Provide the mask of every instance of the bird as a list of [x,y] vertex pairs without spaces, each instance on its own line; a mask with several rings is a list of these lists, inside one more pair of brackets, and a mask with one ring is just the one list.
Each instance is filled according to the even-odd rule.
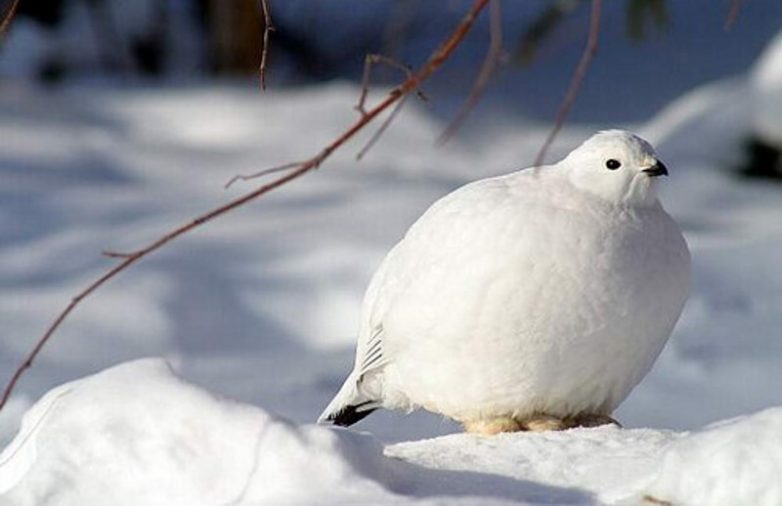
[[556,164],[529,168],[466,184],[432,204],[385,257],[369,283],[362,306],[354,368],[317,422],[349,427],[379,408],[413,411],[420,408],[458,421],[467,432],[486,435],[519,431],[543,431],[614,424],[621,426],[611,414],[648,372],[668,340],[689,295],[691,260],[688,246],[676,222],[663,208],[657,196],[658,178],[669,173],[648,142],[626,130],[598,131]]

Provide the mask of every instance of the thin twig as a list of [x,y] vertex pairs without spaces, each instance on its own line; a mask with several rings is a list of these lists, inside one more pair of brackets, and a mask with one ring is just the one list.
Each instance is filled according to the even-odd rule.
[[[408,79],[413,75],[413,70],[409,66],[381,54],[368,54],[364,61],[364,71],[361,80],[361,93],[358,98],[358,102],[354,107],[362,116],[367,114],[366,103],[369,90],[370,80],[372,76],[372,68],[377,64],[382,63],[390,67],[403,71]],[[395,119],[407,99],[407,94],[405,94],[388,117],[356,155],[356,160],[360,161],[375,144]],[[428,100],[420,89],[416,89],[416,93],[421,100]]]
[[267,60],[269,45],[269,34],[276,29],[273,25],[268,4],[268,0],[260,0],[262,11],[264,18],[263,45],[259,70],[261,87],[264,91],[266,88],[266,74]]
[[[412,75],[412,69],[407,65],[401,63],[391,58],[378,54],[367,54],[365,58],[365,62],[362,79],[361,93],[357,104],[354,108],[363,115],[366,114],[365,105],[369,90],[371,75],[371,71],[374,66],[381,63],[401,71],[405,74],[406,78],[410,79]],[[416,89],[417,96],[426,102],[427,98],[420,89]]]
[[732,0],[730,6],[725,22],[724,27],[724,31],[731,31],[738,18],[744,0]]
[[294,170],[240,197],[214,209],[169,232],[143,248],[131,253],[115,266],[106,272],[76,295],[50,325],[15,371],[5,388],[0,403],[0,412],[10,397],[16,384],[58,328],[79,303],[121,272],[136,262],[175,239],[210,221],[294,180],[315,169],[333,153],[381,113],[408,93],[416,89],[438,69],[462,41],[489,0],[475,0],[472,6],[446,40],[439,46],[422,67],[389,93],[386,98],[358,119],[338,137],[313,157],[303,162]]
[[[401,63],[393,59],[380,54],[366,54],[365,62],[362,79],[361,90],[358,102],[354,108],[362,115],[366,115],[366,110],[365,106],[369,91],[372,68],[376,65],[381,63],[404,72],[408,80],[412,75],[412,69],[407,65]],[[406,93],[397,105],[378,129],[360,151],[356,154],[356,160],[360,161],[381,137],[399,113],[408,95]],[[416,93],[419,99],[426,101],[427,98],[420,89],[416,88]]]
[[442,145],[448,142],[459,130],[468,116],[477,104],[485,91],[493,74],[504,55],[502,36],[502,23],[500,0],[491,0],[490,7],[490,46],[481,68],[468,97],[455,117],[438,139],[437,144]]
[[304,162],[293,162],[266,169],[250,174],[242,174],[233,176],[223,187],[227,189],[238,181],[246,181],[263,177],[270,174],[292,169],[302,164]]
[[379,139],[395,118],[401,110],[409,95],[404,95],[399,101],[392,111],[381,125],[361,150],[357,153],[356,158],[357,161],[361,161],[366,154]]
[[20,0],[14,0],[4,13],[0,22],[0,38],[4,37],[7,30],[16,13],[17,8]]
[[575,100],[584,78],[597,50],[600,27],[600,23],[602,0],[592,0],[592,5],[589,32],[587,42],[566,94],[561,104],[555,119],[555,123],[543,144],[536,158],[534,165],[537,166],[541,165],[550,146],[562,128],[572,106]]

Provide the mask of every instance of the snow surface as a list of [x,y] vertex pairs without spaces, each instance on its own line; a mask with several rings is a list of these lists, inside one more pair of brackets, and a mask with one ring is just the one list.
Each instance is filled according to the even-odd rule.
[[146,359],[123,364],[53,389],[29,410],[15,439],[0,456],[0,498],[5,506],[64,505],[102,505],[110,498],[113,505],[160,505],[173,506],[279,504],[389,504],[407,502],[504,504],[509,503],[560,504],[631,503],[648,496],[684,504],[734,505],[738,504],[775,505],[782,499],[782,407],[685,435],[663,430],[603,428],[547,433],[515,433],[490,437],[462,434],[385,446],[369,434],[312,425],[296,425],[253,406],[222,399],[177,377],[162,359]]
[[771,506],[780,504],[782,498],[782,408],[772,408],[753,415],[718,423],[670,445],[663,454],[659,468],[653,482],[645,487],[645,495],[665,499],[676,504],[684,504],[721,506],[742,505]]
[[[554,502],[584,502],[590,495],[570,489],[577,481],[560,480],[561,488],[495,476],[500,469],[508,476],[517,463],[511,458],[492,466],[487,472],[478,465],[452,469],[442,463],[422,461],[422,456],[438,454],[442,444],[484,457],[500,441],[457,434],[446,441],[434,440],[389,447],[384,457],[382,445],[370,435],[309,425],[297,426],[254,407],[220,399],[175,377],[164,361],[149,359],[123,364],[90,377],[55,388],[28,412],[19,435],[0,457],[0,492],[4,505],[99,505],[109,496],[116,505],[182,505],[316,503],[324,504],[398,502],[405,498],[484,496],[503,504],[508,499]],[[601,447],[599,431],[578,445],[559,437],[559,455],[552,455],[551,465],[561,464],[570,456]],[[541,447],[542,440],[526,442],[519,437],[518,449]],[[623,437],[618,446],[635,446],[639,438]],[[425,468],[404,461],[420,462]]]
[[[30,411],[23,436],[4,451],[0,482],[9,490],[0,503],[27,504],[48,489],[65,504],[120,485],[130,495],[146,493],[138,483],[162,483],[156,499],[213,501],[259,500],[386,502],[429,501],[568,503],[637,501],[645,495],[692,505],[703,499],[726,504],[782,503],[774,477],[779,475],[779,410],[772,410],[691,434],[676,432],[782,404],[782,312],[782,187],[735,177],[733,170],[741,156],[742,141],[752,132],[754,88],[743,75],[688,93],[644,125],[610,125],[634,128],[653,141],[672,174],[661,186],[666,207],[682,225],[693,252],[694,290],[670,343],[654,368],[616,414],[628,429],[581,430],[549,435],[517,434],[490,440],[458,435],[408,442],[456,432],[456,425],[428,414],[375,413],[357,427],[374,436],[297,424],[312,422],[350,370],[361,294],[377,262],[432,200],[465,182],[530,164],[546,131],[545,126],[515,118],[496,118],[494,128],[465,135],[466,141],[436,151],[431,143],[443,126],[412,103],[360,165],[351,159],[362,143],[354,142],[319,171],[179,241],[127,272],[77,309],[21,383],[9,406],[0,413],[0,442],[9,442],[32,402],[53,386],[130,359],[163,355],[187,382],[269,411],[221,400],[173,377],[161,363],[132,363],[78,383],[57,390]],[[111,264],[99,251],[133,249],[173,226],[253,186],[244,184],[224,192],[221,185],[235,173],[249,172],[314,153],[352,119],[357,89],[349,84],[265,93],[227,85],[160,89],[95,87],[50,91],[3,82],[0,99],[0,367],[6,378],[51,318],[75,292]],[[571,125],[560,138],[551,159],[573,147],[601,125]],[[262,464],[274,479],[259,484],[247,467],[259,439],[269,446]],[[117,481],[91,483],[77,469]],[[92,459],[94,466],[73,467],[79,458]],[[271,427],[273,438],[258,437],[263,427]],[[312,477],[324,473],[323,488]],[[125,464],[112,468],[114,454]]]
[[317,497],[324,502],[389,495],[381,484],[395,474],[394,464],[383,457],[381,444],[369,437],[345,431],[332,431],[313,426],[298,427],[254,407],[220,399],[175,377],[164,361],[150,359],[124,364],[90,377],[60,386],[49,393],[26,414],[20,434],[0,457],[0,488],[4,505],[104,505],[109,497],[117,505],[161,505],[276,504]]

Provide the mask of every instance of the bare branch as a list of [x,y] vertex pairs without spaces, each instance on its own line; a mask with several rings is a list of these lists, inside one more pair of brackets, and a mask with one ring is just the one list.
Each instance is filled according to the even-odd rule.
[[268,0],[260,0],[261,5],[264,18],[263,45],[259,70],[261,87],[264,91],[266,88],[266,74],[267,60],[269,45],[269,34],[276,29],[273,25],[268,4]]
[[[391,58],[378,54],[367,54],[366,56],[362,80],[361,93],[357,104],[354,108],[362,115],[366,115],[366,110],[365,106],[368,95],[372,68],[376,65],[381,63],[404,72],[408,80],[412,75],[412,69],[407,65],[402,64]],[[404,104],[408,95],[406,94],[366,144],[356,155],[356,160],[360,161],[378,140],[387,129],[396,117]],[[421,90],[416,88],[416,94],[418,98],[424,101],[428,100]]]
[[600,27],[600,23],[602,0],[592,0],[592,5],[589,32],[586,45],[567,91],[556,116],[554,125],[543,144],[536,158],[534,165],[538,166],[542,164],[548,149],[560,131],[565,121],[576,98],[584,78],[597,50]]
[[448,142],[458,131],[462,126],[467,117],[478,103],[489,83],[490,79],[504,55],[502,36],[502,21],[500,0],[491,0],[490,7],[490,46],[481,68],[468,97],[455,117],[438,139],[437,144],[442,145]]
[[[362,90],[357,104],[354,108],[363,115],[366,114],[365,105],[369,90],[371,75],[371,71],[374,66],[381,63],[401,71],[405,74],[407,79],[411,79],[412,71],[410,67],[391,58],[378,54],[367,54],[366,56],[362,79]],[[416,89],[417,96],[422,100],[426,101],[427,97],[420,90]]]
[[73,310],[85,299],[106,283],[133,264],[172,241],[196,228],[296,179],[317,168],[333,153],[381,113],[410,92],[418,88],[420,84],[431,76],[449,57],[462,41],[473,25],[478,15],[485,7],[489,0],[475,0],[472,6],[446,40],[437,48],[424,65],[388,94],[386,98],[363,115],[334,140],[313,157],[303,162],[286,174],[238,198],[205,213],[167,233],[143,248],[131,253],[76,295],[50,325],[15,371],[5,388],[0,403],[0,412],[5,406],[21,376],[29,368],[44,346]]
[[729,9],[725,22],[724,27],[724,31],[731,31],[738,18],[744,0],[732,0]]
[[250,174],[242,174],[233,176],[223,187],[227,189],[238,181],[246,181],[263,177],[270,174],[292,169],[302,164],[304,162],[293,162],[266,169]]
[[356,160],[360,161],[379,139],[401,110],[409,95],[406,95],[401,98],[390,114],[361,150],[360,150],[356,156]]
[[13,1],[3,14],[0,20],[0,38],[4,37],[6,32],[16,13],[17,8],[20,0],[13,0]]

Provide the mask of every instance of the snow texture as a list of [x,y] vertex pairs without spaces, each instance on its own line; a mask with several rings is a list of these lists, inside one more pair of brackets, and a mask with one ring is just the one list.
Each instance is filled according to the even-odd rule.
[[522,481],[497,478],[480,472],[430,470],[402,462],[404,451],[386,458],[381,444],[370,435],[309,425],[297,426],[254,407],[220,399],[177,378],[162,360],[149,359],[123,364],[90,377],[55,388],[26,414],[19,434],[0,456],[0,497],[6,506],[49,505],[99,505],[111,497],[112,504],[185,506],[302,503],[342,504],[346,502],[369,503],[396,503],[405,497],[498,497],[500,504],[513,497],[571,502],[584,500],[586,494]]
[[6,506],[61,505],[101,505],[110,497],[112,504],[184,506],[212,505],[384,503],[447,501],[470,503],[480,497],[483,504],[527,503],[548,504],[628,503],[649,496],[681,504],[733,505],[738,504],[773,505],[782,500],[782,490],[778,478],[782,469],[782,407],[717,425],[691,435],[648,429],[625,430],[612,427],[545,433],[514,433],[490,437],[462,434],[386,446],[367,434],[312,425],[296,425],[253,406],[222,399],[179,379],[162,359],[147,359],[121,364],[98,374],[54,388],[28,411],[17,436],[0,456],[0,498]]
[[718,423],[670,445],[663,454],[659,468],[652,484],[646,486],[644,495],[664,499],[674,504],[684,504],[722,506],[741,505],[772,506],[782,503],[782,408],[772,408],[756,414]]
[[161,505],[276,504],[282,501],[306,500],[318,497],[327,502],[334,493],[347,500],[352,496],[371,497],[384,490],[380,484],[394,474],[379,443],[366,436],[345,432],[329,431],[313,426],[297,427],[251,406],[223,400],[176,378],[164,361],[149,359],[120,365],[91,377],[65,384],[51,391],[26,414],[19,435],[0,457],[0,491],[5,505],[103,505],[108,497],[116,505]]

